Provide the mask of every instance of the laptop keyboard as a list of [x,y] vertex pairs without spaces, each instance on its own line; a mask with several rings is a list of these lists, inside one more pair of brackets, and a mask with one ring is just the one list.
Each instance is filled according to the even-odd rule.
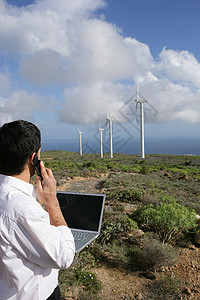
[[72,230],[73,235],[75,240],[83,241],[84,240],[88,237],[89,233],[84,232],[80,232],[74,231]]

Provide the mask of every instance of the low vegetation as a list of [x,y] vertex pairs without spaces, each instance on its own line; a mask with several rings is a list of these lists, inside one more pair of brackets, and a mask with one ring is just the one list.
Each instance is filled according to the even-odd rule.
[[[78,299],[99,299],[99,292],[103,286],[92,270],[102,264],[113,267],[121,268],[129,272],[153,273],[163,266],[171,266],[176,262],[177,254],[177,247],[190,243],[194,243],[194,236],[198,229],[196,218],[196,214],[200,214],[200,197],[199,193],[200,171],[200,156],[147,155],[145,160],[140,160],[139,156],[135,155],[116,154],[112,160],[107,153],[102,160],[97,154],[89,154],[81,156],[76,153],[61,151],[46,151],[41,154],[46,167],[52,168],[58,183],[77,176],[101,178],[102,173],[107,174],[106,179],[100,180],[98,184],[98,189],[106,194],[106,207],[103,220],[101,233],[98,239],[88,247],[77,255],[74,264],[70,269],[60,272],[59,281],[63,297],[69,289],[75,291]],[[170,278],[164,277],[155,283],[162,288],[162,292],[168,295],[177,289],[177,280]]]
[[135,211],[133,213],[132,217],[136,220],[140,227],[147,231],[147,230],[155,232],[163,243],[169,243],[178,238],[182,234],[194,233],[198,231],[198,226],[195,211],[187,208],[181,204],[177,203],[173,197],[165,196],[160,199],[160,201],[154,204],[146,205],[142,205]]

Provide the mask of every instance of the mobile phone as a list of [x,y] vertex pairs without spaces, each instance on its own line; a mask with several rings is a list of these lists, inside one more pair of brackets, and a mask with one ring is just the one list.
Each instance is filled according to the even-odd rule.
[[42,181],[43,179],[41,174],[40,161],[38,158],[38,157],[36,153],[33,159],[33,161],[36,171],[37,175],[41,177]]

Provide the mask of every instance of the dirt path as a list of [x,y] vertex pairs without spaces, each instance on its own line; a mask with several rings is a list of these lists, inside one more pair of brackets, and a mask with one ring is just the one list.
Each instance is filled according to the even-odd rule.
[[138,277],[138,274],[129,274],[118,269],[109,268],[103,267],[96,269],[95,272],[100,280],[102,281],[103,287],[100,296],[102,300],[110,300],[117,299],[115,300],[128,299],[139,299],[143,297],[142,294],[145,286],[150,284],[150,280],[144,278]]
[[104,191],[99,187],[99,183],[107,177],[107,175],[101,175],[100,178],[89,178],[79,177],[75,177],[72,179],[67,180],[63,185],[59,186],[58,185],[58,190],[61,191],[81,192],[92,193],[101,193]]

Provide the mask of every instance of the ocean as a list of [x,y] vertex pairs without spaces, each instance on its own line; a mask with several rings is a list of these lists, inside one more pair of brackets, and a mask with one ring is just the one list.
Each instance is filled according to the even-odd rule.
[[[164,137],[156,138],[158,137],[149,138],[149,137],[145,139],[145,154],[159,154],[182,155],[200,155],[200,137]],[[62,150],[74,152],[79,152],[79,140],[55,140],[47,141],[47,140],[42,142],[42,151],[53,150]],[[140,154],[140,143],[139,139],[134,138],[136,139],[128,140],[121,139],[121,142],[113,140],[113,153],[136,154]],[[100,153],[100,144],[96,141],[85,141],[85,144],[83,141],[83,153]],[[103,143],[104,152],[109,152],[109,141]]]

